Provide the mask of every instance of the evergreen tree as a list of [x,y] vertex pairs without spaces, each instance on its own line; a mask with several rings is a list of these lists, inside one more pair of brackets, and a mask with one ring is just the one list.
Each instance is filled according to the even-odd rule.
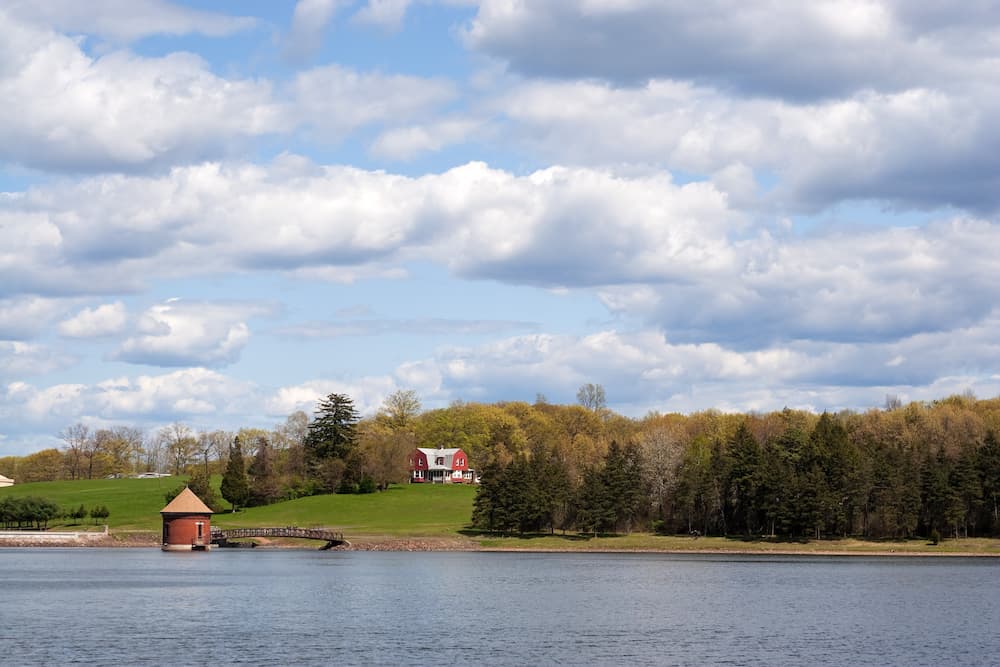
[[960,531],[963,537],[968,537],[970,524],[974,534],[979,511],[983,501],[982,496],[982,486],[977,467],[977,456],[976,451],[971,443],[967,443],[963,448],[951,471],[950,484],[955,499],[953,513],[954,528],[957,535]]
[[316,462],[331,458],[338,458],[346,461],[349,454],[355,449],[356,427],[359,417],[352,400],[344,394],[331,393],[319,402],[314,420],[309,424],[305,444],[306,453],[311,462]]
[[575,504],[576,514],[576,525],[583,532],[589,532],[595,535],[602,532],[606,532],[613,527],[614,519],[614,513],[611,509],[602,469],[595,466],[589,466],[584,470],[582,483],[578,491]]
[[273,451],[268,441],[262,438],[259,442],[254,458],[248,469],[249,485],[249,491],[248,506],[268,505],[276,501],[280,495],[280,488],[275,468]]
[[475,526],[490,532],[501,532],[501,528],[506,522],[503,504],[503,468],[497,460],[491,460],[480,471],[481,481],[476,490],[472,520]]
[[638,447],[633,444],[623,448],[616,441],[612,441],[605,459],[602,478],[605,489],[605,495],[612,528],[616,530],[622,526],[629,533],[644,498],[641,483],[641,461]]
[[246,505],[250,496],[250,489],[240,439],[236,437],[229,449],[229,456],[226,469],[221,482],[221,496],[231,504],[233,513],[238,511],[239,507]]
[[989,430],[983,444],[978,453],[977,461],[985,507],[987,514],[985,525],[989,526],[988,531],[992,534],[1000,533],[1000,443],[994,431]]
[[749,535],[756,531],[758,507],[757,498],[759,482],[760,447],[744,419],[740,424],[729,443],[728,456],[730,461],[729,476],[727,487],[729,501],[732,507],[731,515],[734,523],[734,528]]
[[[346,395],[333,393],[320,401],[316,411],[316,418],[309,424],[304,446],[306,457],[319,489],[325,492],[355,492],[363,477],[364,459],[358,450],[356,429],[359,417],[352,400]],[[333,487],[330,483],[334,476],[329,473],[333,470],[341,471],[339,484]],[[331,462],[343,461],[343,468]]]

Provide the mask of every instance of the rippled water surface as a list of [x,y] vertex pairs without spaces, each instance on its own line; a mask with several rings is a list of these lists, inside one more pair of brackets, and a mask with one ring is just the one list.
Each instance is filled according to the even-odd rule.
[[993,559],[768,557],[729,557],[632,554],[387,553],[238,550],[182,554],[143,549],[0,549],[0,662],[6,665],[116,664],[267,664],[272,665],[429,664],[865,665],[988,665],[1000,663],[1000,561]]

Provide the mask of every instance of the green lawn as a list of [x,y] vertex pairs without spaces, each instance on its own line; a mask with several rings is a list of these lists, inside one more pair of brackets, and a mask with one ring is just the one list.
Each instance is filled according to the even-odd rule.
[[426,485],[395,486],[384,492],[364,495],[329,495],[308,497],[263,507],[251,508],[235,514],[222,513],[213,518],[213,525],[225,528],[230,527],[275,526],[325,527],[340,531],[347,535],[426,536],[452,535],[467,526],[470,520],[475,488],[462,485]]
[[[361,495],[329,495],[309,497],[262,507],[247,509],[236,514],[222,513],[213,517],[213,525],[220,527],[253,527],[274,526],[327,527],[349,535],[428,536],[453,535],[468,524],[471,514],[475,488],[462,485],[403,485],[380,493]],[[166,503],[164,495],[184,482],[184,478],[169,477],[156,479],[107,479],[20,484],[0,489],[0,495],[34,495],[48,498],[64,508],[105,504],[111,512],[107,522],[111,531],[159,531],[161,524],[159,512]],[[61,525],[56,520],[50,527]]]
[[[48,498],[63,508],[73,508],[82,504],[88,509],[101,504],[105,505],[111,510],[107,522],[111,530],[144,531],[159,531],[161,524],[159,512],[165,505],[165,494],[181,484],[185,478],[169,477],[154,479],[107,479],[28,483],[0,488],[0,496],[36,496]],[[50,523],[50,527],[57,527],[64,520],[58,520]],[[84,519],[84,525],[89,524],[91,519]]]

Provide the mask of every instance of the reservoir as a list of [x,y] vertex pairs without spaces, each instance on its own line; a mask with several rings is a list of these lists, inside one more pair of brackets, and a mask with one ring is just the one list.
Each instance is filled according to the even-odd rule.
[[0,661],[5,665],[91,664],[96,665],[289,665],[551,665],[994,665],[1000,663],[1000,558],[918,558],[719,556],[647,554],[433,552],[401,553],[276,550],[217,550],[210,553],[164,553],[157,549],[45,549],[0,549]]

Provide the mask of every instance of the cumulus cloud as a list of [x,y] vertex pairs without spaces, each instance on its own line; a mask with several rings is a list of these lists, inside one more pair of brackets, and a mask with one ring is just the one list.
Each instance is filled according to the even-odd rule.
[[716,343],[674,343],[657,331],[618,332],[610,329],[583,336],[528,335],[505,339],[475,347],[444,347],[432,358],[403,364],[395,373],[402,386],[418,386],[441,397],[455,396],[480,400],[530,400],[537,391],[559,401],[572,402],[577,387],[588,381],[605,385],[610,406],[627,414],[640,415],[648,410],[691,411],[711,406],[733,411],[776,410],[786,406],[816,410],[861,409],[880,405],[886,393],[902,393],[917,400],[937,398],[969,388],[982,395],[995,395],[1000,386],[992,370],[1000,319],[996,313],[973,327],[937,334],[920,334],[889,342],[825,344],[808,341],[795,341],[743,350]]
[[66,301],[61,299],[51,299],[29,295],[22,295],[9,298],[0,298],[0,340],[23,340],[33,338],[48,327],[54,320],[64,313],[68,305]]
[[[1000,246],[1000,226],[986,219],[959,216],[909,228],[825,229],[807,235],[759,228],[729,205],[729,196],[707,180],[679,184],[663,171],[555,167],[520,176],[476,162],[418,178],[339,167],[322,167],[286,159],[275,170],[244,164],[203,164],[156,177],[98,177],[74,184],[38,188],[8,201],[20,216],[46,221],[45,231],[0,271],[8,290],[61,277],[72,291],[92,275],[124,286],[146,279],[224,271],[276,271],[337,279],[360,275],[399,275],[411,261],[447,266],[455,276],[553,288],[597,289],[611,311],[639,317],[680,341],[768,341],[807,338],[842,341],[883,339],[973,324],[989,312],[997,263],[990,250]],[[224,315],[219,326],[199,333],[191,358],[207,365],[230,362],[246,341],[235,316]],[[187,359],[180,337],[150,331],[130,340],[123,358]],[[733,192],[746,174],[738,170],[718,177]],[[49,267],[72,267],[72,272],[52,274]]]
[[76,39],[12,20],[9,15],[0,13],[0,95],[17,102],[0,107],[0,157],[33,167],[86,170],[123,166],[139,166],[171,159],[196,159],[222,152],[230,142],[282,129],[280,108],[270,100],[270,85],[250,80],[225,80],[213,74],[199,57],[188,53],[175,53],[157,59],[115,50],[97,59],[84,53]]
[[[549,286],[593,284],[716,271],[732,259],[724,237],[740,217],[727,209],[723,196],[708,183],[675,184],[661,171],[632,179],[597,170],[553,168],[522,177],[472,162],[444,173],[416,178],[337,167],[297,169],[285,165],[279,176],[258,166],[209,164],[174,170],[162,177],[99,177],[74,184],[35,189],[9,202],[20,215],[39,216],[52,224],[52,233],[30,249],[13,269],[44,273],[49,265],[70,265],[83,274],[92,270],[146,277],[239,269],[301,269],[309,267],[359,267],[373,262],[394,265],[417,258],[445,263],[462,275],[494,278]],[[79,276],[66,282],[78,286]],[[90,196],[98,188],[102,197]]]
[[421,117],[456,97],[456,86],[447,80],[357,71],[333,64],[299,72],[291,81],[278,86],[265,79],[230,79],[214,74],[207,63],[192,53],[179,52],[160,57],[145,57],[123,50],[113,50],[98,58],[86,54],[77,39],[0,14],[0,94],[15,102],[0,109],[0,159],[34,168],[79,171],[139,170],[227,155],[247,148],[253,139],[302,131],[326,142],[337,142],[356,129],[375,123],[389,127]]
[[374,155],[388,159],[406,161],[425,153],[439,151],[449,145],[463,142],[484,125],[481,121],[469,118],[455,118],[424,124],[393,128],[385,131],[377,137],[369,149]]
[[0,341],[0,378],[18,379],[33,375],[41,375],[70,366],[77,360],[72,355],[38,344],[15,341]]
[[223,366],[235,362],[250,338],[250,330],[244,319],[270,314],[271,309],[253,304],[197,302],[172,299],[148,309],[138,320],[136,335],[124,340],[114,358],[127,362],[161,366]]
[[75,315],[59,323],[58,329],[62,336],[73,338],[90,338],[110,336],[119,333],[125,326],[127,319],[127,311],[125,305],[120,301],[82,310]]
[[815,99],[850,95],[863,90],[900,91],[934,82],[991,79],[993,53],[988,49],[974,49],[968,45],[993,43],[998,33],[998,16],[975,2],[941,11],[941,5],[890,0],[825,0],[802,4],[742,2],[723,0],[695,3],[630,0],[615,2],[564,0],[524,1],[484,0],[465,33],[468,46],[500,59],[523,74],[570,78],[599,78],[630,85],[657,78],[684,79],[746,94],[798,99]]
[[299,410],[311,413],[316,407],[318,400],[332,393],[340,393],[350,396],[360,414],[364,416],[371,416],[378,410],[387,396],[400,388],[392,376],[370,376],[348,381],[334,379],[314,380],[295,385],[278,388],[263,402],[266,413],[275,417],[285,416]]
[[[526,150],[557,162],[598,165],[625,162],[656,164],[688,173],[710,175],[739,166],[744,170],[743,184],[733,190],[733,201],[750,209],[813,211],[846,200],[880,200],[907,207],[927,208],[953,206],[992,213],[1000,204],[993,184],[1000,167],[995,149],[1000,139],[992,119],[1000,110],[1000,90],[991,84],[946,92],[924,88],[888,93],[862,92],[847,98],[804,104],[781,100],[733,98],[713,89],[667,80],[654,80],[634,88],[620,88],[594,81],[553,82],[533,81],[514,83],[493,98],[492,109],[510,122],[504,129]],[[753,180],[767,178],[778,181],[766,194],[753,192]]]
[[779,340],[871,341],[896,339],[922,332],[946,331],[980,322],[991,313],[994,301],[989,275],[995,270],[991,249],[1000,239],[998,225],[979,220],[955,219],[920,228],[859,230],[808,237],[779,238],[764,234],[753,240],[737,242],[733,247],[739,258],[735,272],[720,281],[694,281],[661,287],[654,284],[608,287],[599,292],[610,310],[642,316],[681,341],[713,340],[748,346]]
[[67,423],[79,420],[97,419],[108,421],[149,423],[196,419],[201,415],[212,415],[221,420],[250,416],[260,403],[259,389],[251,383],[243,382],[203,368],[191,368],[160,375],[143,375],[135,377],[119,377],[88,384],[59,384],[41,388],[21,381],[9,383],[0,394],[3,399],[0,414],[9,419],[16,414],[26,427],[46,425],[55,433]]

